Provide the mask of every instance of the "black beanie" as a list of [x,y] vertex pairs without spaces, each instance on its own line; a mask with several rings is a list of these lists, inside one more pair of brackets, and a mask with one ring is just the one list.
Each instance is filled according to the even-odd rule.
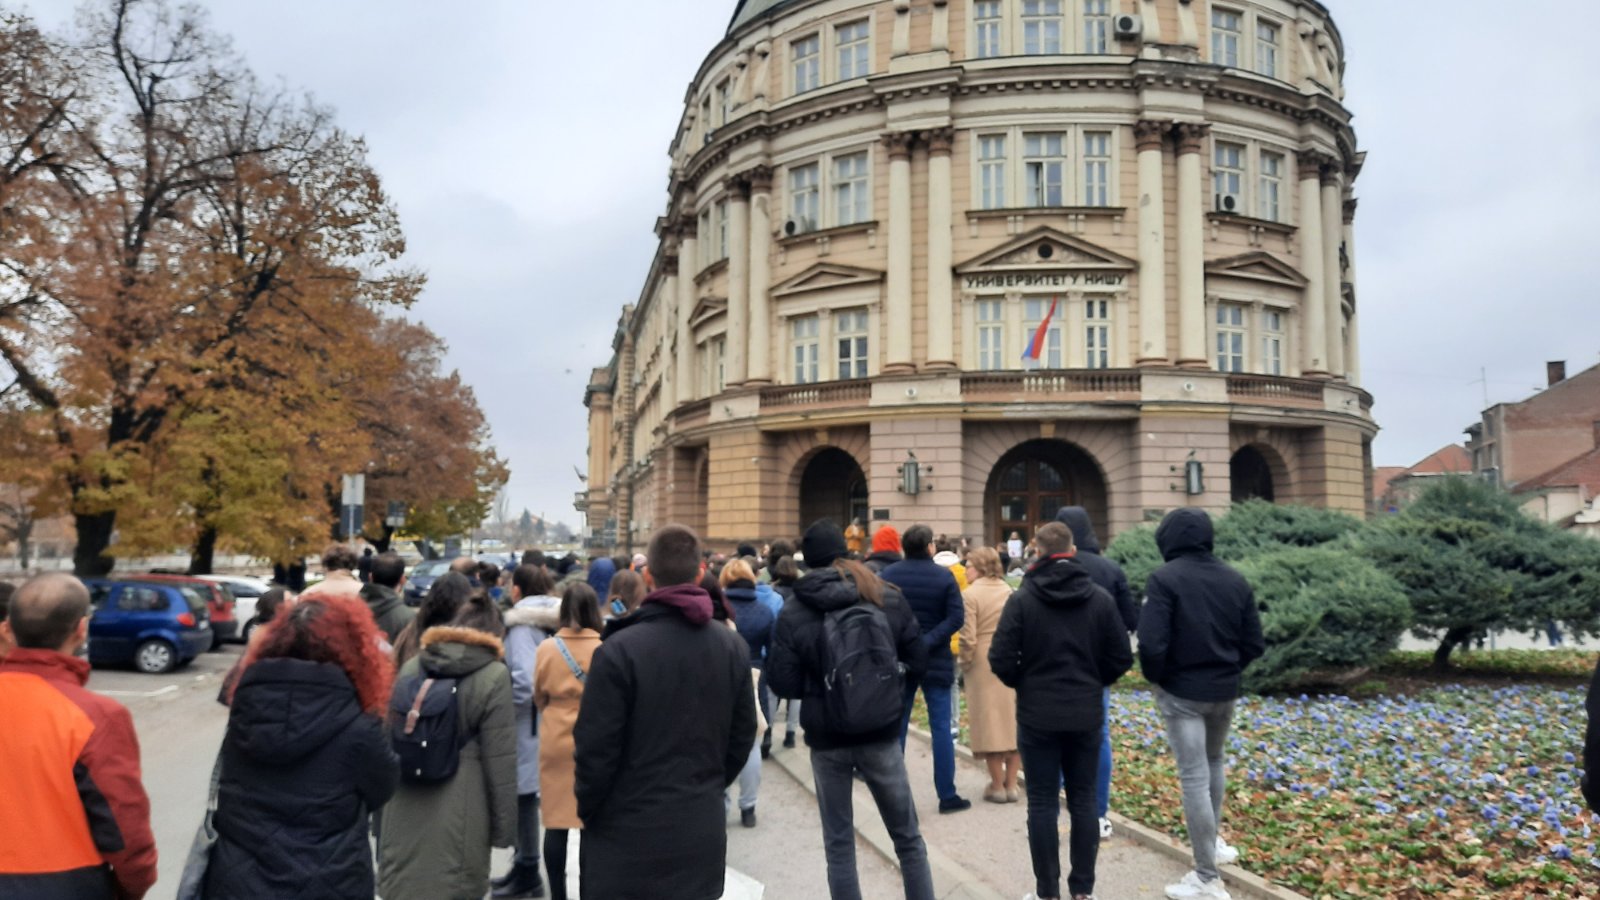
[[807,529],[802,540],[802,551],[807,567],[815,569],[829,566],[849,551],[842,531],[832,520],[824,519],[816,522]]

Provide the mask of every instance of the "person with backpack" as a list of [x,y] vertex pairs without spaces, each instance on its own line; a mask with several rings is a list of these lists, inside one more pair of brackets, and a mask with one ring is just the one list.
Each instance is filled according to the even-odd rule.
[[517,825],[517,758],[516,719],[510,675],[503,661],[502,616],[482,588],[472,588],[466,577],[451,572],[434,583],[416,622],[426,622],[446,609],[434,596],[463,597],[447,624],[426,626],[419,640],[420,652],[400,669],[389,704],[389,736],[401,763],[401,784],[383,813],[379,845],[379,895],[386,900],[480,900],[489,890],[490,848],[514,845]]
[[283,613],[248,649],[228,699],[231,709],[220,757],[215,825],[218,836],[207,871],[204,895],[208,900],[239,898],[325,898],[331,900],[374,895],[374,872],[366,825],[369,813],[380,809],[396,791],[400,769],[383,724],[394,672],[379,645],[380,633],[364,603],[341,594],[310,595]]
[[[720,585],[733,612],[738,632],[750,647],[750,666],[761,674],[758,690],[763,717],[770,723],[774,713],[764,667],[781,602],[770,586],[757,583],[750,561],[740,556],[726,564],[719,576]],[[754,766],[756,782],[759,786],[760,759],[769,755],[772,738],[770,726],[762,734],[760,755]],[[749,805],[741,802],[746,827],[753,827],[755,823],[753,790]],[[772,597],[771,601],[764,601],[761,595],[763,589]]]
[[1041,525],[1034,537],[1039,559],[1029,568],[1022,586],[1006,603],[987,655],[990,668],[1000,681],[1016,690],[1017,741],[1027,782],[1029,847],[1036,883],[1035,900],[1060,899],[1059,785],[1065,780],[1070,826],[1070,871],[1066,882],[1073,900],[1092,900],[1099,840],[1094,804],[1094,784],[1105,721],[1101,697],[1103,690],[1122,676],[1134,663],[1128,634],[1109,594],[1095,584],[1084,566],[1076,560],[1072,532],[1058,521]]
[[529,565],[514,569],[511,590],[513,607],[505,613],[506,637],[506,663],[511,673],[512,695],[516,711],[518,774],[518,827],[516,849],[511,870],[491,882],[494,900],[541,897],[543,890],[540,874],[540,801],[541,723],[535,707],[536,650],[559,626],[559,600],[551,595],[554,589],[553,579],[545,569]]
[[572,584],[564,591],[559,610],[559,630],[538,646],[534,678],[534,703],[540,714],[542,733],[540,740],[539,792],[544,826],[544,855],[552,900],[567,900],[566,879],[569,832],[584,827],[578,815],[575,788],[575,731],[587,676],[601,641],[602,626],[596,593],[589,584]]
[[1218,867],[1237,861],[1238,851],[1222,840],[1219,830],[1226,787],[1225,747],[1240,690],[1242,670],[1265,651],[1263,633],[1252,589],[1243,576],[1213,555],[1214,526],[1204,510],[1184,508],[1169,512],[1156,531],[1156,542],[1166,562],[1146,581],[1146,605],[1138,621],[1139,659],[1144,676],[1155,688],[1157,706],[1162,715],[1182,783],[1184,816],[1196,867],[1164,891],[1171,900],[1194,898],[1228,899]]
[[834,900],[861,900],[853,819],[853,776],[859,774],[868,786],[895,847],[907,900],[932,900],[932,875],[899,742],[904,684],[921,676],[927,665],[927,648],[914,615],[897,589],[873,575],[863,564],[848,559],[845,535],[831,520],[823,519],[807,529],[801,545],[810,570],[795,583],[795,600],[786,604],[780,615],[768,664],[769,680],[777,696],[802,700],[801,717],[813,771],[827,863],[829,893]]
[[697,583],[703,574],[699,539],[690,528],[669,524],[656,531],[649,543],[646,577],[655,587],[634,614],[613,620],[588,672],[574,735],[576,800],[584,829],[580,866],[585,896],[601,898],[651,898],[655,900],[714,900],[724,893],[727,836],[723,792],[739,775],[755,742],[757,723],[747,645],[730,629],[714,622],[711,599]]

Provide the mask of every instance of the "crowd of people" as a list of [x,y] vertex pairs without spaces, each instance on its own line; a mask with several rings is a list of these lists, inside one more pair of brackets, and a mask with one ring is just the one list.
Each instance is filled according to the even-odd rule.
[[[1165,891],[1169,898],[1228,898],[1220,868],[1239,858],[1220,833],[1226,789],[1225,748],[1244,668],[1264,650],[1256,603],[1246,579],[1213,555],[1210,517],[1190,508],[1169,513],[1155,535],[1165,562],[1144,585],[1142,609],[1119,566],[1102,555],[1087,511],[1071,506],[1033,533],[989,548],[936,537],[929,527],[815,523],[798,539],[713,554],[688,527],[663,526],[637,556],[553,560],[531,550],[509,569],[462,557],[410,608],[402,599],[406,566],[398,556],[329,548],[322,581],[299,592],[280,586],[258,601],[258,627],[219,695],[230,715],[213,776],[213,843],[191,856],[184,879],[198,899],[383,897],[388,900],[567,897],[569,851],[575,832],[581,897],[712,900],[723,895],[729,813],[755,828],[763,763],[779,730],[786,749],[802,734],[809,752],[832,899],[859,900],[852,785],[865,782],[895,849],[907,900],[932,900],[935,888],[903,752],[917,693],[926,703],[939,814],[971,809],[955,788],[954,691],[965,690],[972,751],[989,770],[983,801],[1002,805],[1025,800],[1035,900],[1092,899],[1099,842],[1111,833],[1111,687],[1137,661],[1154,690],[1178,771],[1195,868]],[[54,574],[0,587],[0,717],[11,724],[0,736],[0,897],[139,900],[156,880],[156,853],[131,716],[119,703],[86,690],[89,593],[75,577]],[[1600,773],[1600,670],[1590,694],[1586,770]],[[491,879],[491,849],[514,847],[510,869]],[[1063,791],[1069,844],[1065,878],[1059,851]],[[1585,779],[1584,796],[1600,811],[1600,779]]]

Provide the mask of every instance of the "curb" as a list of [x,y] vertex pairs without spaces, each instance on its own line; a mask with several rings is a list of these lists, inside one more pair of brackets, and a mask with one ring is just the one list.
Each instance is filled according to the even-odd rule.
[[[935,896],[941,900],[1006,900],[1003,896],[983,883],[979,879],[937,848],[924,840],[935,887]],[[853,793],[854,811],[853,822],[856,833],[861,837],[890,864],[898,868],[898,859],[891,840],[874,806]],[[809,761],[809,750],[773,748],[769,759],[781,768],[804,789],[815,797],[816,791],[813,774],[808,765],[801,764],[801,757]]]
[[[1116,829],[1144,848],[1185,864],[1193,864],[1192,850],[1185,844],[1170,836],[1129,819],[1115,812],[1109,812],[1108,817]],[[1242,894],[1262,900],[1311,900],[1306,896],[1270,882],[1235,865],[1219,866],[1226,879],[1230,892],[1236,895]],[[922,742],[931,743],[931,733],[912,724],[908,732]],[[958,756],[976,764],[976,757],[967,746],[957,743],[955,748]],[[1025,777],[1019,775],[1019,781],[1025,782]]]

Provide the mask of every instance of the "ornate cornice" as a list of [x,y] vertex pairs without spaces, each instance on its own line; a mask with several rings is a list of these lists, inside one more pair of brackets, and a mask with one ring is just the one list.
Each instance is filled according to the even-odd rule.
[[1175,125],[1173,130],[1177,138],[1179,155],[1200,153],[1204,138],[1210,133],[1212,126],[1207,123],[1183,122]]
[[1296,161],[1298,173],[1300,180],[1320,179],[1325,168],[1331,163],[1332,159],[1329,155],[1313,150],[1299,150],[1296,155]]
[[929,148],[930,153],[947,155],[951,153],[954,140],[955,131],[953,127],[946,126],[925,131],[921,136]]
[[1147,120],[1141,120],[1136,123],[1134,127],[1136,148],[1139,153],[1149,150],[1162,150],[1165,144],[1166,136],[1171,127],[1171,123],[1163,121]]
[[883,135],[881,140],[887,151],[889,160],[904,159],[909,159],[917,137],[917,132],[890,132]]
[[1343,222],[1347,225],[1353,224],[1356,215],[1358,203],[1358,199],[1346,199],[1343,204]]

